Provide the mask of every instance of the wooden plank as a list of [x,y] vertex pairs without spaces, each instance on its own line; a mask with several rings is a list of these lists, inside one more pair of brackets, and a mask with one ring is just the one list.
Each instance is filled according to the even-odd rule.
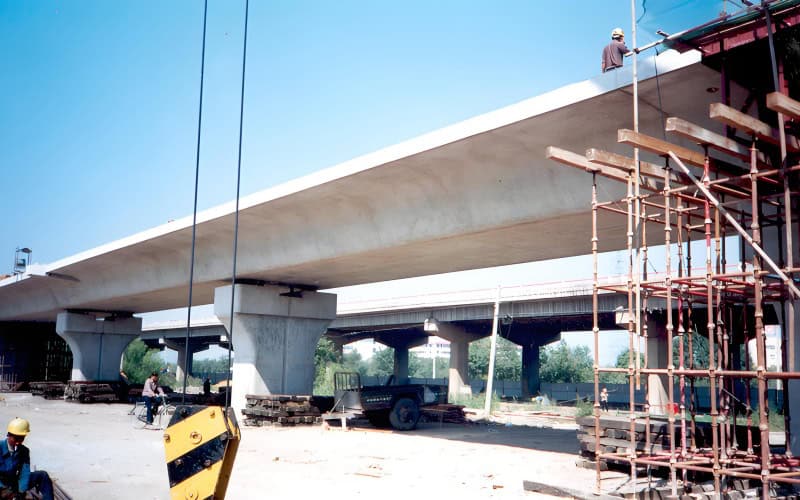
[[712,103],[709,108],[709,112],[710,118],[726,124],[748,134],[753,135],[766,142],[777,145],[779,142],[777,138],[777,133],[767,124],[753,117],[721,103]]
[[[627,176],[621,173],[616,169],[602,165],[589,162],[585,157],[573,152],[552,146],[547,146],[545,153],[545,157],[563,164],[598,174],[602,176],[622,182],[627,183]],[[641,185],[641,187],[650,191],[660,191],[660,189],[651,179],[646,179]]]
[[[693,141],[698,144],[705,145],[717,150],[731,155],[745,161],[750,161],[750,150],[733,140],[677,117],[669,117],[666,122],[665,130],[676,134]],[[764,160],[764,154],[759,152],[757,157],[761,167],[768,167],[763,164]]]
[[[590,162],[617,168],[632,173],[635,169],[635,164],[632,158],[598,149],[596,148],[588,148],[585,155]],[[658,165],[640,160],[640,175],[651,177],[662,181],[664,177],[664,168]],[[685,175],[677,173],[673,171],[670,175],[671,183],[687,184],[692,182]]]
[[618,142],[640,148],[662,156],[667,156],[670,151],[674,152],[676,156],[686,163],[702,168],[704,165],[704,154],[650,136],[627,129],[618,129]]
[[767,107],[772,110],[783,114],[790,118],[796,119],[800,119],[800,102],[797,101],[779,92],[773,92],[767,95]]

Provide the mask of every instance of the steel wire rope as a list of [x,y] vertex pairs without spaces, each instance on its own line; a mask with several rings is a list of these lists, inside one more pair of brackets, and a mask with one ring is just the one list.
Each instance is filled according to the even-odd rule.
[[245,13],[243,43],[242,68],[240,103],[237,170],[236,195],[234,217],[234,229],[231,286],[230,311],[230,323],[228,329],[228,350],[226,387],[225,410],[226,414],[230,406],[230,386],[234,321],[233,322],[236,278],[237,268],[240,193],[241,177],[242,140],[246,66],[247,42],[249,9],[249,0],[245,1]]
[[208,0],[204,0],[204,4],[200,78],[199,95],[198,118],[196,148],[196,155],[192,231],[189,280],[188,300],[183,373],[182,395],[181,402],[185,404],[186,391],[188,378],[187,368],[188,364],[190,334],[191,328],[191,314],[193,299],[193,285],[196,242],[197,210],[198,201],[199,169],[201,140],[203,97],[204,71],[207,24],[207,12]]

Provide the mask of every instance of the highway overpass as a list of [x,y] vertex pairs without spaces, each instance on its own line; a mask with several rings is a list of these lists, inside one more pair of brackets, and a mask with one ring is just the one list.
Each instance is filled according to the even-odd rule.
[[[522,347],[523,398],[539,392],[539,348],[560,339],[562,332],[592,330],[592,283],[585,281],[571,282],[547,283],[460,291],[357,301],[339,304],[337,316],[328,327],[324,335],[338,347],[364,339],[372,339],[394,349],[394,377],[400,383],[408,378],[409,349],[427,343],[429,336],[437,336],[450,341],[449,391],[451,398],[469,391],[468,361],[469,345],[472,341],[491,335],[495,302],[499,300],[500,335]],[[178,377],[182,378],[184,365],[191,374],[191,356],[213,344],[228,344],[227,332],[223,324],[214,317],[192,320],[188,351],[186,347],[186,320],[153,323],[142,328],[141,338],[152,347],[174,349],[178,354]],[[601,293],[599,300],[599,327],[604,330],[618,330],[616,315],[619,308],[627,307],[627,298],[618,294]],[[619,282],[618,276],[605,279],[608,283]]]
[[[316,290],[416,276],[586,254],[590,251],[590,176],[545,159],[545,147],[555,144],[575,152],[595,147],[627,154],[630,148],[616,143],[616,129],[632,126],[631,71],[630,66],[570,85],[244,198],[241,203],[236,294],[232,293],[231,272],[234,206],[232,202],[198,215],[194,304],[214,303],[215,313],[231,333],[236,350],[234,407],[243,406],[244,393],[308,393],[313,380],[313,352],[320,336],[336,316],[336,297]],[[192,231],[190,216],[81,253],[0,282],[0,321],[53,321],[74,352],[73,379],[102,379],[115,376],[121,351],[141,330],[140,320],[131,314],[186,306]],[[720,87],[720,73],[701,64],[698,52],[667,52],[639,63],[640,131],[660,136],[663,116],[678,116],[711,129],[720,128],[708,119],[708,106],[719,97],[705,90]],[[624,233],[624,220],[602,213],[598,231]],[[609,198],[621,197],[620,184],[600,179],[600,190]],[[620,248],[625,239],[600,241],[600,251]],[[288,371],[305,376],[286,377]]]

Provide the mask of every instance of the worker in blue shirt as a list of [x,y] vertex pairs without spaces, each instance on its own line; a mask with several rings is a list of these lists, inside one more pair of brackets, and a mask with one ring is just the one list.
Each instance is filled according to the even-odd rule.
[[28,448],[22,444],[25,438],[30,433],[30,426],[27,420],[20,418],[15,418],[8,424],[6,440],[0,441],[0,498],[13,498],[23,499],[29,490],[36,488],[43,500],[50,500],[54,499],[52,483],[48,473],[44,471],[30,471],[30,453]]

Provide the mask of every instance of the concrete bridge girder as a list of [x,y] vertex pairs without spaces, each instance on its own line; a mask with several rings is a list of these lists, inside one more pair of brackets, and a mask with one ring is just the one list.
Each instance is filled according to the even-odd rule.
[[56,332],[68,343],[73,355],[73,363],[71,379],[76,381],[99,380],[118,380],[122,355],[128,344],[141,334],[141,318],[132,317],[118,318],[114,317],[99,319],[90,314],[63,312],[57,315]]
[[336,316],[336,295],[316,292],[303,292],[301,297],[281,295],[285,290],[281,287],[270,285],[261,286],[236,284],[234,288],[234,297],[230,285],[217,288],[215,292],[214,311],[227,330],[236,352],[232,368],[234,382],[231,403],[237,413],[246,406],[246,394],[311,394],[313,389],[314,371],[314,353],[319,340],[329,324]]

